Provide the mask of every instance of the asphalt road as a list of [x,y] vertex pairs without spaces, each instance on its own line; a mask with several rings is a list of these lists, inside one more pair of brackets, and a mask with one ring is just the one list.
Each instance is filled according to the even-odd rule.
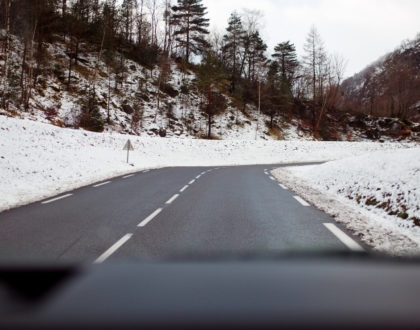
[[108,181],[85,187],[57,197],[0,213],[0,263],[55,262],[95,262],[130,261],[158,257],[190,255],[220,255],[298,251],[346,251],[363,249],[361,243],[326,214],[307,204],[272,178],[269,172],[278,165],[212,168],[166,168],[137,173],[130,176],[114,178]]

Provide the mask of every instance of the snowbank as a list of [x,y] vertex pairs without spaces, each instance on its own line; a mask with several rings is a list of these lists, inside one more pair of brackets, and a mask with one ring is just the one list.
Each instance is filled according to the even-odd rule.
[[398,254],[420,254],[420,148],[388,151],[380,151],[356,157],[338,160],[315,166],[293,167],[284,170],[277,170],[274,174],[282,181],[287,180],[288,185],[320,208],[335,216],[342,222],[362,236],[363,240],[378,250]]
[[[79,130],[65,129],[38,122],[0,116],[0,210],[6,209],[55,195],[82,186],[112,177],[153,167],[176,166],[217,166],[322,161],[342,158],[379,150],[397,149],[407,145],[386,143],[382,144],[372,143],[324,142],[299,141],[301,142],[256,141],[234,140],[214,141],[183,139],[142,138],[113,133],[92,133]],[[135,148],[130,157],[130,165],[125,163],[126,153],[121,150],[129,137]]]

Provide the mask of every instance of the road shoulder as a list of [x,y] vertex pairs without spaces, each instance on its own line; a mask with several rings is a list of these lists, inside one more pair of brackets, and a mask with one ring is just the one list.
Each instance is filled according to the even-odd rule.
[[338,197],[319,191],[302,179],[295,176],[285,167],[273,170],[271,173],[280,183],[292,190],[319,209],[332,216],[337,222],[342,224],[356,236],[360,238],[364,243],[370,246],[376,251],[399,256],[403,256],[419,254],[420,248],[416,242],[402,232],[390,231],[390,229],[383,225],[377,217],[370,215],[368,211],[364,211],[356,209]]

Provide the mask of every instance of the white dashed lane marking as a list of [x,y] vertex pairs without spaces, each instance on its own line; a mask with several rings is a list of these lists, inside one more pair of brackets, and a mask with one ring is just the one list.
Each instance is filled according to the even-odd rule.
[[63,199],[71,196],[74,194],[67,194],[65,195],[64,195],[57,197],[41,202],[41,204],[47,204]]
[[95,188],[103,186],[108,184],[112,181],[108,181],[106,182],[105,182],[98,184],[92,186],[95,187]]
[[294,197],[301,205],[305,206],[309,206],[311,205],[300,197],[298,196],[294,196]]
[[140,223],[139,222],[138,227],[143,227],[145,226],[159,214],[162,210],[162,208],[160,208],[156,210]]
[[165,204],[167,204],[167,205],[172,203],[174,201],[179,197],[179,194],[176,194],[170,198]]
[[364,249],[356,242],[346,234],[338,228],[335,224],[331,223],[324,223],[324,226],[329,230],[344,244],[350,249],[354,251],[364,251]]
[[185,191],[185,190],[190,186],[186,185],[181,189],[180,190],[181,193]]
[[113,245],[98,258],[96,259],[94,263],[101,263],[105,261],[107,259],[114,253],[124,244],[134,235],[130,233],[131,234],[127,234],[124,236],[118,241]]

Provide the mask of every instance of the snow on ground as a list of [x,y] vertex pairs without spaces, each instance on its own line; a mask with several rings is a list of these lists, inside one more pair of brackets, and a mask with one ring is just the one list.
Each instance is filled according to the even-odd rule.
[[[0,116],[0,210],[42,199],[85,185],[143,169],[167,166],[216,166],[321,161],[336,159],[378,150],[395,149],[408,146],[400,143],[393,144],[336,142],[290,141],[285,142],[274,141],[236,140],[213,141],[176,138],[178,139],[144,138],[113,133],[93,133],[80,130],[66,129],[38,122]],[[129,137],[136,148],[130,157],[130,164],[125,164],[126,154],[122,149]]]
[[319,165],[296,167],[276,170],[274,174],[278,179],[300,194],[319,208],[335,216],[338,221],[346,224],[349,229],[353,230],[368,244],[372,246],[377,250],[399,255],[420,254],[420,148],[396,150],[385,150],[354,157],[334,161]]

